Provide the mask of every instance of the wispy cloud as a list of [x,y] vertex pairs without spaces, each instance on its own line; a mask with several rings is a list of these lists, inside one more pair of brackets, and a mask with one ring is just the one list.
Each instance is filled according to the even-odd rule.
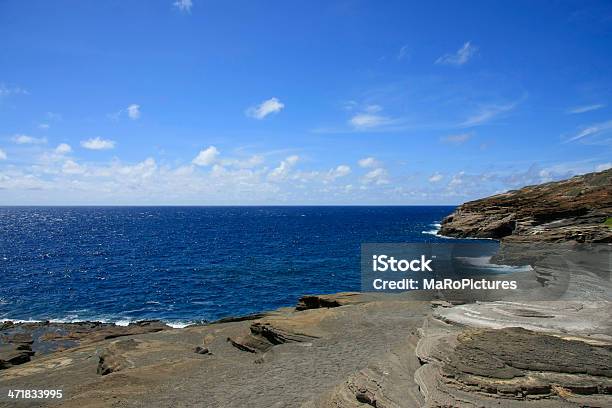
[[604,122],[595,124],[585,127],[575,135],[566,140],[566,143],[571,142],[588,137],[596,136],[605,133],[609,132],[612,128],[612,120]]
[[244,158],[240,159],[236,159],[232,158],[220,160],[220,164],[224,166],[231,166],[237,168],[252,168],[260,165],[264,163],[265,159],[263,155],[253,155],[245,159]]
[[464,133],[460,134],[456,134],[443,137],[439,140],[444,143],[457,144],[462,144],[472,138],[473,134],[471,133]]
[[299,156],[295,155],[292,155],[281,161],[278,167],[274,168],[268,175],[268,179],[275,181],[281,181],[287,178],[291,170],[299,160]]
[[129,118],[133,120],[135,120],[139,119],[141,114],[140,109],[140,105],[136,104],[132,104],[127,107],[127,113]]
[[0,83],[0,98],[5,97],[7,97],[13,95],[29,95],[29,92],[27,90],[17,86],[8,86],[2,83]]
[[135,120],[140,119],[141,113],[140,108],[142,107],[138,104],[130,104],[129,106],[116,112],[108,114],[107,117],[112,120],[116,121],[120,119],[122,115],[126,113],[129,118]]
[[62,173],[72,175],[83,174],[86,172],[86,168],[83,166],[74,161],[69,159],[64,162],[62,166]]
[[596,166],[595,170],[598,172],[610,169],[611,167],[612,169],[612,162],[606,162],[608,163],[603,163]]
[[7,158],[7,154],[3,151],[5,150],[0,149],[0,160],[6,160]]
[[285,106],[277,97],[273,97],[258,105],[248,108],[245,113],[249,117],[261,120],[268,116],[268,115],[277,113],[281,111]]
[[358,130],[369,129],[374,128],[393,123],[392,119],[379,113],[382,111],[382,106],[373,104],[367,106],[360,112],[356,114],[349,119],[349,123],[354,129]]
[[387,170],[383,168],[377,168],[370,171],[363,176],[361,180],[362,184],[368,185],[369,184],[381,185],[389,183]]
[[387,124],[390,122],[390,119],[384,116],[380,115],[364,113],[360,113],[352,117],[349,121],[352,126],[357,129],[363,129],[372,128]]
[[518,102],[514,102],[512,103],[499,105],[497,104],[482,106],[477,113],[469,117],[463,122],[462,121],[461,126],[466,127],[475,126],[483,124],[503,114],[512,110],[517,106]]
[[339,178],[348,176],[351,172],[351,170],[350,166],[346,165],[340,165],[328,171],[324,178],[324,182],[332,182]]
[[72,150],[71,146],[65,143],[61,143],[54,150],[56,154],[61,155],[66,154],[71,152]]
[[214,163],[217,159],[217,157],[220,153],[215,146],[209,146],[208,148],[201,150],[197,156],[192,160],[192,163],[198,166],[208,166]]
[[429,182],[434,183],[436,183],[442,180],[444,177],[443,175],[439,173],[436,173],[434,174],[428,178]]
[[358,165],[363,168],[367,168],[378,167],[380,164],[378,160],[377,160],[373,157],[368,157],[361,159],[358,161]]
[[38,138],[30,136],[23,134],[18,134],[13,136],[12,140],[14,143],[22,145],[27,144],[43,144],[47,143],[47,139],[45,138]]
[[406,59],[410,57],[410,51],[408,45],[403,45],[399,50],[397,56],[397,60],[401,60]]
[[183,12],[190,13],[193,6],[193,4],[192,0],[176,0],[173,4],[173,6]]
[[468,41],[460,48],[454,53],[448,53],[438,58],[435,62],[436,64],[451,65],[460,66],[468,62],[478,51],[478,47],[472,45],[470,41]]
[[590,105],[580,106],[574,107],[567,110],[566,113],[571,114],[578,114],[596,110],[600,109],[605,107],[607,105],[601,104],[592,104],[594,105]]
[[81,146],[86,149],[93,150],[107,150],[115,148],[115,142],[111,140],[106,139],[102,139],[98,137],[94,138],[91,138],[87,140],[81,141]]

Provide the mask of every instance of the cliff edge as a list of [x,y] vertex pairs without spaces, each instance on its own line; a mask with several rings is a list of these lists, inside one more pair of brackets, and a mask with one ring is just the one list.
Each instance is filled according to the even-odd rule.
[[467,237],[503,239],[504,242],[564,242],[569,241],[603,243],[612,243],[612,229],[609,224],[612,213],[612,168],[604,171],[577,176],[567,180],[524,187],[520,189],[465,203],[442,221],[439,235],[462,238]]

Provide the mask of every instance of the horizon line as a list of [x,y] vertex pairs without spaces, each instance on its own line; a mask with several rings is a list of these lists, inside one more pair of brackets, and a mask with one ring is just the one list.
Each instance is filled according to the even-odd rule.
[[46,205],[34,204],[30,205],[26,204],[18,204],[12,205],[0,204],[0,208],[31,207],[37,208],[54,207],[143,207],[230,207],[455,207],[462,204],[54,204]]

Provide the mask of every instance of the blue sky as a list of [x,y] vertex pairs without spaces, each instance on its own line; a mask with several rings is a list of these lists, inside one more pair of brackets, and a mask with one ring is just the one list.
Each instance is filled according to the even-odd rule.
[[0,1],[0,204],[455,204],[522,186],[612,167],[612,4],[608,2],[484,2],[326,1],[322,2],[165,0],[153,1]]

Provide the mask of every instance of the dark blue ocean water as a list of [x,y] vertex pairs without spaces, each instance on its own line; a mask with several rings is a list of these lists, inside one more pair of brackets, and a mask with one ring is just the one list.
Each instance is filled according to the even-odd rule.
[[0,207],[0,319],[77,321],[92,320],[119,322],[147,319],[161,319],[173,323],[207,320],[294,305],[302,294],[360,290],[360,244],[370,242],[418,242],[443,240],[422,231],[430,231],[454,207],[409,207]]

